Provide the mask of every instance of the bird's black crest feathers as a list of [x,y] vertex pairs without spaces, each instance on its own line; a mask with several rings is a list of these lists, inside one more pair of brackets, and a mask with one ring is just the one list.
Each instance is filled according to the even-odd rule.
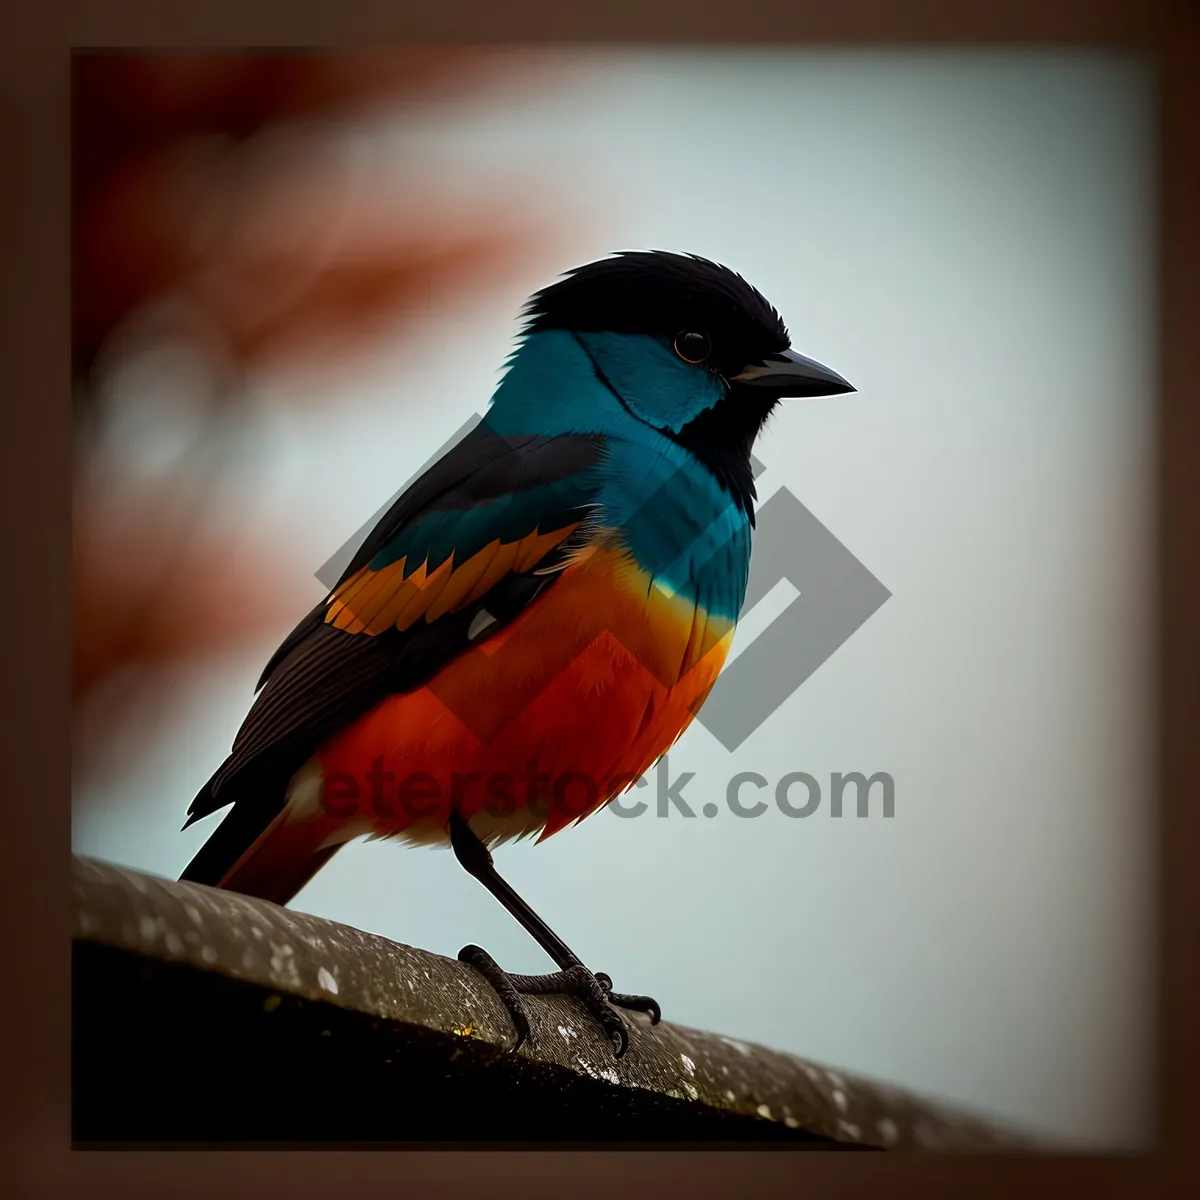
[[733,270],[699,256],[661,251],[627,251],[571,270],[564,278],[532,295],[522,311],[525,335],[551,329],[657,334],[668,338],[687,328],[708,332],[718,343],[734,341],[747,362],[750,355],[776,352],[790,346],[789,333],[779,313],[756,288]]

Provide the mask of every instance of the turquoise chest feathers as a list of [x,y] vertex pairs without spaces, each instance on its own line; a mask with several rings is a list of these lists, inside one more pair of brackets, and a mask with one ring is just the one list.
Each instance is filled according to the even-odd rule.
[[594,434],[606,447],[599,463],[572,483],[592,507],[591,525],[613,531],[636,561],[662,588],[693,601],[711,614],[736,620],[745,594],[750,555],[751,526],[749,516],[704,465],[669,436],[718,399],[723,387],[719,380],[683,368],[655,339],[557,330],[536,334],[523,344],[496,393],[486,421],[501,436]]

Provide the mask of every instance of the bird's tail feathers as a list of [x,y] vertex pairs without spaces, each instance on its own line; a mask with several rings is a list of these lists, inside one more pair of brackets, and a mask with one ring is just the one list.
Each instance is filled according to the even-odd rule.
[[[326,845],[330,831],[326,822],[288,822],[286,804],[265,810],[248,797],[239,800],[185,868],[179,879],[238,892],[285,905],[333,855],[343,842]],[[198,812],[189,817],[188,825],[202,814]]]

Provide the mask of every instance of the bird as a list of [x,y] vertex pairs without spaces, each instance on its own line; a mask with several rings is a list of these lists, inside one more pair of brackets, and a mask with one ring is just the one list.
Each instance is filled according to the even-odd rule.
[[542,975],[508,974],[481,946],[465,945],[457,957],[479,972],[503,1002],[514,1027],[513,1053],[531,1037],[524,995],[561,993],[579,998],[621,1057],[630,1045],[623,1009],[659,1021],[662,1009],[650,996],[615,991],[610,975],[592,971],[498,873],[491,850],[512,838],[547,837],[595,812],[641,779],[682,734],[711,691],[729,650],[746,590],[754,521],[753,444],[780,400],[854,392],[842,375],[795,351],[780,313],[740,274],[703,256],[629,249],[574,268],[530,296],[515,345],[484,417],[395,500],[366,537],[331,590],[297,625],[268,661],[229,755],[191,802],[184,828],[221,809],[230,809],[180,878],[286,904],[341,847],[361,836],[446,846],[547,952],[558,970]]

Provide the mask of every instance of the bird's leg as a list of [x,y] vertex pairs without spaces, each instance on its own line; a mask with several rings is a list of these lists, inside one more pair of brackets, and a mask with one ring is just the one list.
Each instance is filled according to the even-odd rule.
[[658,1004],[651,997],[614,993],[611,978],[603,973],[591,973],[584,964],[497,872],[490,852],[461,816],[453,812],[448,823],[452,846],[459,863],[473,876],[481,882],[552,958],[561,970],[538,977],[506,973],[484,949],[470,944],[459,951],[458,959],[473,966],[487,979],[509,1012],[517,1034],[513,1053],[528,1039],[531,1030],[520,994],[571,994],[580,999],[601,1025],[613,1045],[616,1056],[621,1057],[628,1048],[628,1034],[617,1008],[646,1012],[655,1024],[661,1018]]

